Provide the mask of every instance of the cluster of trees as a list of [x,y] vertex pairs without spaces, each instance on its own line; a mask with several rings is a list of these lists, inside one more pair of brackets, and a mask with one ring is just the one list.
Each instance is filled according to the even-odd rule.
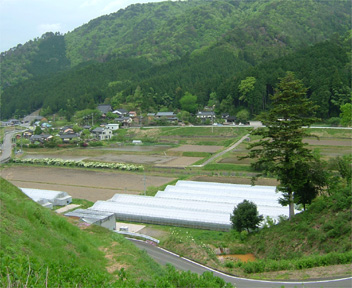
[[14,115],[24,115],[42,107],[53,114],[60,110],[67,115],[72,115],[76,110],[92,109],[101,103],[111,104],[115,108],[125,107],[129,110],[135,110],[143,112],[156,112],[162,110],[174,111],[186,107],[181,101],[183,97],[191,95],[196,98],[196,104],[190,109],[184,109],[190,112],[207,106],[214,107],[216,113],[247,114],[252,117],[269,108],[271,103],[270,97],[273,93],[279,77],[283,77],[287,70],[294,71],[308,89],[307,96],[319,106],[317,114],[322,120],[340,116],[342,106],[351,103],[350,94],[351,89],[350,84],[351,73],[348,54],[350,46],[348,39],[337,38],[302,50],[276,60],[267,61],[253,67],[223,47],[210,48],[195,56],[186,56],[167,65],[152,66],[144,59],[120,59],[104,63],[94,63],[86,64],[50,77],[40,77],[6,88],[2,96],[3,118],[9,118]]
[[[279,183],[277,189],[282,195],[279,201],[282,205],[289,206],[289,220],[294,216],[294,204],[300,204],[305,209],[326,187],[340,185],[344,182],[344,186],[351,188],[352,169],[350,164],[351,156],[337,158],[330,165],[332,169],[339,172],[339,177],[328,172],[326,165],[313,151],[304,146],[308,145],[303,142],[303,138],[309,135],[307,128],[316,121],[314,115],[317,108],[307,96],[307,90],[299,79],[298,81],[292,72],[288,72],[281,80],[272,98],[272,108],[267,112],[261,113],[260,118],[265,127],[254,130],[252,134],[260,136],[260,140],[248,145],[249,153],[244,158],[256,159],[252,166],[263,173],[270,173],[276,176]],[[256,229],[263,218],[258,212],[255,204],[246,200],[236,207],[231,218],[234,228],[239,231],[246,229]]]
[[[172,1],[160,3],[136,4],[112,14],[98,18],[65,35],[46,33],[42,37],[1,54],[2,72],[1,86],[3,118],[26,114],[38,108],[50,108],[54,113],[65,109],[69,115],[71,109],[81,110],[105,102],[113,101],[119,105],[128,104],[146,112],[165,108],[172,110],[181,108],[180,99],[188,92],[197,97],[197,104],[201,107],[212,102],[217,112],[226,112],[235,114],[244,109],[253,116],[268,108],[270,104],[270,97],[278,79],[288,70],[294,71],[309,89],[308,94],[320,107],[318,116],[322,118],[338,117],[342,105],[350,102],[350,62],[347,54],[351,49],[350,37],[344,41],[335,35],[330,42],[321,42],[332,37],[334,32],[345,35],[349,26],[350,1],[302,1],[284,2],[276,0],[262,1]],[[306,47],[301,52],[293,53],[302,47]],[[319,42],[318,46],[310,46]]]

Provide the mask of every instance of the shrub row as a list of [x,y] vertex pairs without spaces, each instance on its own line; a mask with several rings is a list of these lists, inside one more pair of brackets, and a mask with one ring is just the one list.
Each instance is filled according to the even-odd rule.
[[252,273],[258,273],[274,271],[289,270],[298,270],[316,267],[327,266],[331,265],[344,264],[348,264],[352,262],[352,251],[344,253],[331,253],[323,255],[316,255],[302,258],[294,260],[293,259],[289,260],[262,260],[250,262],[236,262],[234,266],[243,268],[244,272],[249,274]]
[[144,167],[140,165],[136,165],[117,163],[92,162],[88,162],[72,160],[64,160],[60,159],[52,158],[32,159],[34,158],[22,159],[16,158],[11,160],[13,163],[36,164],[46,165],[59,166],[77,167],[92,168],[102,168],[122,170],[131,171],[143,171]]

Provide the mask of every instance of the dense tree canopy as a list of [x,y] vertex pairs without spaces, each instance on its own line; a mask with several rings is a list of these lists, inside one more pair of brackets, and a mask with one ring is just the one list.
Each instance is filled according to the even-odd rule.
[[[283,77],[286,70],[294,71],[309,89],[307,93],[308,97],[320,106],[318,116],[322,118],[339,117],[343,105],[350,102],[351,70],[349,54],[351,50],[350,36],[347,32],[350,27],[350,1],[280,1],[276,0],[260,1],[174,1],[133,5],[116,13],[98,18],[65,35],[50,33],[1,54],[1,94],[2,118],[7,119],[14,115],[21,116],[43,107],[50,112],[66,111],[72,107],[77,110],[92,109],[107,99],[116,106],[124,105],[133,108],[140,108],[144,113],[162,109],[175,110],[181,108],[180,100],[187,92],[197,97],[197,104],[204,106],[211,102],[217,113],[229,113],[233,115],[246,108],[252,118],[270,107],[270,97],[279,77]],[[135,96],[140,99],[134,101]]]
[[240,203],[235,207],[232,215],[231,216],[231,220],[233,228],[239,232],[243,231],[245,229],[248,231],[257,229],[260,223],[263,219],[263,216],[258,213],[257,207],[253,202],[246,200],[244,200],[244,201]]
[[[310,180],[310,173],[307,174],[309,165],[313,158],[312,151],[305,147],[302,137],[307,136],[308,131],[304,127],[309,126],[317,120],[313,115],[317,108],[312,103],[306,96],[307,89],[303,86],[302,82],[296,79],[294,73],[288,72],[284,78],[282,78],[274,94],[271,98],[272,104],[271,108],[268,112],[261,114],[260,119],[266,127],[255,130],[252,134],[261,136],[261,140],[248,145],[250,150],[247,157],[257,159],[253,165],[256,169],[260,169],[272,173],[276,176],[280,183],[277,188],[282,194],[282,198],[280,200],[283,205],[289,205],[289,215],[291,219],[294,214],[294,193],[301,189],[308,189],[314,193],[310,186],[303,188],[301,184],[314,185]],[[303,196],[307,199],[311,199],[311,196]]]

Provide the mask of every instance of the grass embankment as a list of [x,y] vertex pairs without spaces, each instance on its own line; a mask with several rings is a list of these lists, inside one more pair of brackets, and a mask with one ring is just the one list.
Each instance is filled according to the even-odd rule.
[[40,206],[27,197],[17,188],[0,177],[1,221],[0,230],[1,234],[0,251],[1,264],[0,271],[0,279],[1,287],[185,287],[191,283],[195,287],[225,287],[224,281],[207,273],[200,276],[186,272],[178,272],[172,267],[165,268],[160,266],[147,255],[121,236],[106,229],[93,225],[89,226],[81,225],[81,230],[77,221],[74,226],[69,219]]

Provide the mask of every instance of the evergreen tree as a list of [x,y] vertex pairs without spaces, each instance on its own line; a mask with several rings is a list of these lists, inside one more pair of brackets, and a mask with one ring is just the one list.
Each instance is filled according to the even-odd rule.
[[308,133],[304,126],[309,126],[317,120],[313,115],[316,108],[306,96],[307,89],[303,85],[301,81],[297,80],[292,72],[287,72],[285,77],[282,78],[274,94],[271,98],[272,102],[272,107],[268,112],[261,114],[259,118],[266,127],[255,130],[252,134],[262,136],[261,140],[249,145],[249,154],[243,158],[251,158],[258,159],[252,164],[256,169],[260,168],[265,172],[273,173],[276,176],[280,183],[276,189],[283,194],[280,203],[285,206],[289,204],[289,217],[292,218],[294,214],[294,194],[299,187],[297,185],[302,181],[306,182],[308,178],[302,179],[302,173],[297,173],[297,169],[305,163],[312,161],[313,158],[312,151],[306,148],[302,140]]

